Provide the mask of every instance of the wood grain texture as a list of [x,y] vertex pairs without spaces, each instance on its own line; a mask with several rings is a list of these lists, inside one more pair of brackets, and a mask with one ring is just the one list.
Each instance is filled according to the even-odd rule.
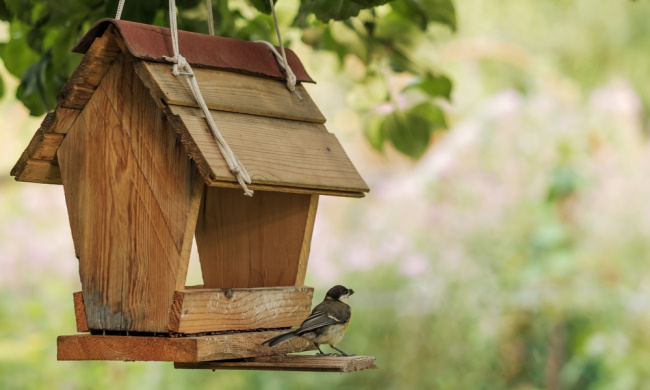
[[81,110],[85,107],[87,103],[102,80],[120,49],[117,40],[122,38],[115,33],[115,29],[112,25],[104,33],[101,37],[96,38],[89,49],[84,56],[80,63],[62,89],[57,98],[59,106],[66,108]]
[[[195,67],[193,71],[207,105],[211,109],[312,122],[325,123],[325,118],[301,84],[296,84],[296,90],[304,100],[300,101],[297,96],[288,90],[285,82],[271,79],[212,69],[207,69]],[[171,72],[171,64],[148,62],[142,62],[145,68],[162,93],[162,97],[168,104],[195,107],[199,107],[186,82],[183,77],[175,77]]]
[[85,306],[83,302],[83,293],[81,291],[73,293],[74,310],[75,312],[76,324],[77,332],[89,332],[90,330],[88,327],[87,319],[85,310]]
[[17,181],[38,183],[47,184],[62,184],[61,175],[59,164],[55,161],[28,159],[22,166],[15,178]]
[[296,338],[272,348],[261,344],[266,340],[282,333],[281,331],[262,331],[256,332],[231,333],[210,336],[192,337],[179,337],[175,338],[165,337],[117,336],[83,334],[79,335],[59,336],[57,340],[57,360],[105,360],[128,361],[159,361],[192,362],[232,359],[307,351],[315,348],[312,343],[300,338]]
[[[251,184],[246,186],[253,191],[266,191],[290,193],[316,195],[344,196],[345,197],[361,198],[365,196],[364,192],[349,192],[337,190],[332,190],[312,188],[305,188],[271,185]],[[237,182],[213,181],[208,184],[212,187],[235,188],[241,189],[241,186]]]
[[259,370],[282,371],[334,372],[345,373],[377,368],[375,364],[375,357],[371,356],[319,356],[297,355],[279,355],[273,356],[257,357],[231,361],[213,361],[194,363],[175,363],[173,368],[180,369],[200,369],[223,370]]
[[52,125],[49,131],[55,133],[62,134],[66,134],[70,129],[74,123],[74,122],[82,110],[77,109],[73,109],[57,106],[54,112],[55,117]]
[[[212,110],[212,115],[220,131],[235,154],[248,170],[254,184],[338,191],[344,196],[348,193],[360,193],[367,192],[368,188],[334,135],[328,132],[322,124],[304,122]],[[196,149],[189,148],[191,157],[196,160],[202,175],[216,185],[221,182],[235,182],[234,178],[230,172],[199,110],[194,108],[171,106],[172,112],[180,117],[182,124],[191,136]]]
[[145,87],[134,75],[130,62],[119,54],[64,140],[58,152],[75,249],[80,261],[80,273],[89,328],[94,329],[166,332],[173,295],[179,280],[184,281],[188,258],[182,258],[188,252],[187,230],[194,226],[192,207],[197,208],[200,196],[195,189],[195,170],[184,149]]
[[246,330],[290,327],[299,325],[310,313],[313,294],[313,287],[290,287],[284,288],[224,289],[193,289],[175,292],[169,330],[172,332],[189,334],[216,331],[239,330]]
[[215,187],[209,187],[204,192],[196,230],[196,238],[205,288],[236,288],[291,286],[295,284],[311,200],[311,195],[257,191],[253,197],[242,196],[241,190]]
[[298,264],[295,282],[296,287],[304,285],[310,251],[313,232],[319,200],[319,195],[313,193],[310,197],[310,201],[302,244]]
[[200,175],[193,169],[193,182],[191,192],[190,204],[188,206],[188,213],[186,217],[185,229],[183,235],[180,245],[180,261],[178,266],[175,290],[181,290],[185,288],[190,257],[194,239],[197,221],[200,208],[200,204],[204,188],[204,183]]
[[56,153],[64,136],[78,115],[80,111],[58,107],[52,112],[47,114],[27,147],[11,171],[11,175],[16,177],[16,180],[41,183],[56,184],[61,184],[60,172],[56,161]]
[[32,159],[45,160],[54,160],[59,146],[64,138],[63,134],[52,133],[48,132],[43,134],[43,137],[38,148],[34,152],[31,157]]

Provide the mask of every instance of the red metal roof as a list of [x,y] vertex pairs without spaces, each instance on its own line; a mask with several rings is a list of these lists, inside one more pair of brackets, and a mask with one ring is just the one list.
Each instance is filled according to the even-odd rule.
[[[280,79],[285,78],[273,54],[264,44],[228,38],[212,36],[179,30],[178,34],[180,54],[193,66],[214,68]],[[100,37],[110,25],[116,26],[131,54],[141,59],[164,62],[163,56],[173,57],[170,29],[161,27],[114,19],[102,19],[92,26],[86,34],[71,51],[81,53],[85,53],[96,37]],[[313,82],[298,58],[293,51],[286,49],[289,64],[298,81],[305,82]]]

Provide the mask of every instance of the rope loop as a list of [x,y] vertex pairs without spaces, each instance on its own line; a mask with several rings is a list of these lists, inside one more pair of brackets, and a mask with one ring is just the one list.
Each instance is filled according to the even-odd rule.
[[169,0],[169,12],[173,57],[163,56],[165,60],[172,63],[172,74],[177,77],[180,76],[187,76],[185,79],[196,101],[200,107],[213,137],[230,171],[235,177],[237,181],[244,191],[244,195],[251,196],[255,193],[246,186],[251,183],[251,179],[245,167],[236,156],[220,132],[201,93],[198,83],[190,65],[185,58],[181,55],[179,50],[178,35],[175,0]]

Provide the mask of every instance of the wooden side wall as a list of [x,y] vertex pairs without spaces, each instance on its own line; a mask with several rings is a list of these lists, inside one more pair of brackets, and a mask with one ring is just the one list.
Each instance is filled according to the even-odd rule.
[[58,152],[76,254],[79,258],[83,295],[89,329],[166,332],[175,290],[183,288],[203,185],[194,165],[187,157],[186,151],[147,89],[135,75],[132,64],[126,56],[119,54],[63,141]]
[[311,241],[311,231],[317,205],[317,195],[256,191],[252,198],[243,196],[241,189],[205,187],[196,230],[196,237],[205,288],[242,288],[302,285]]

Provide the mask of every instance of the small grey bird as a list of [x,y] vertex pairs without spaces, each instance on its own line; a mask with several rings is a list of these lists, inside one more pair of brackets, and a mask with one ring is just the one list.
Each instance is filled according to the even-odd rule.
[[295,337],[301,337],[315,344],[319,352],[317,355],[325,355],[319,346],[326,343],[332,348],[339,352],[344,356],[355,356],[347,353],[335,347],[340,342],[349,325],[351,317],[351,309],[347,302],[348,297],[354,293],[354,290],[345,287],[341,285],[336,285],[329,290],[326,295],[324,301],[317,305],[303,322],[298,329],[274,337],[263,342],[262,345],[267,344],[272,347],[280,343]]

